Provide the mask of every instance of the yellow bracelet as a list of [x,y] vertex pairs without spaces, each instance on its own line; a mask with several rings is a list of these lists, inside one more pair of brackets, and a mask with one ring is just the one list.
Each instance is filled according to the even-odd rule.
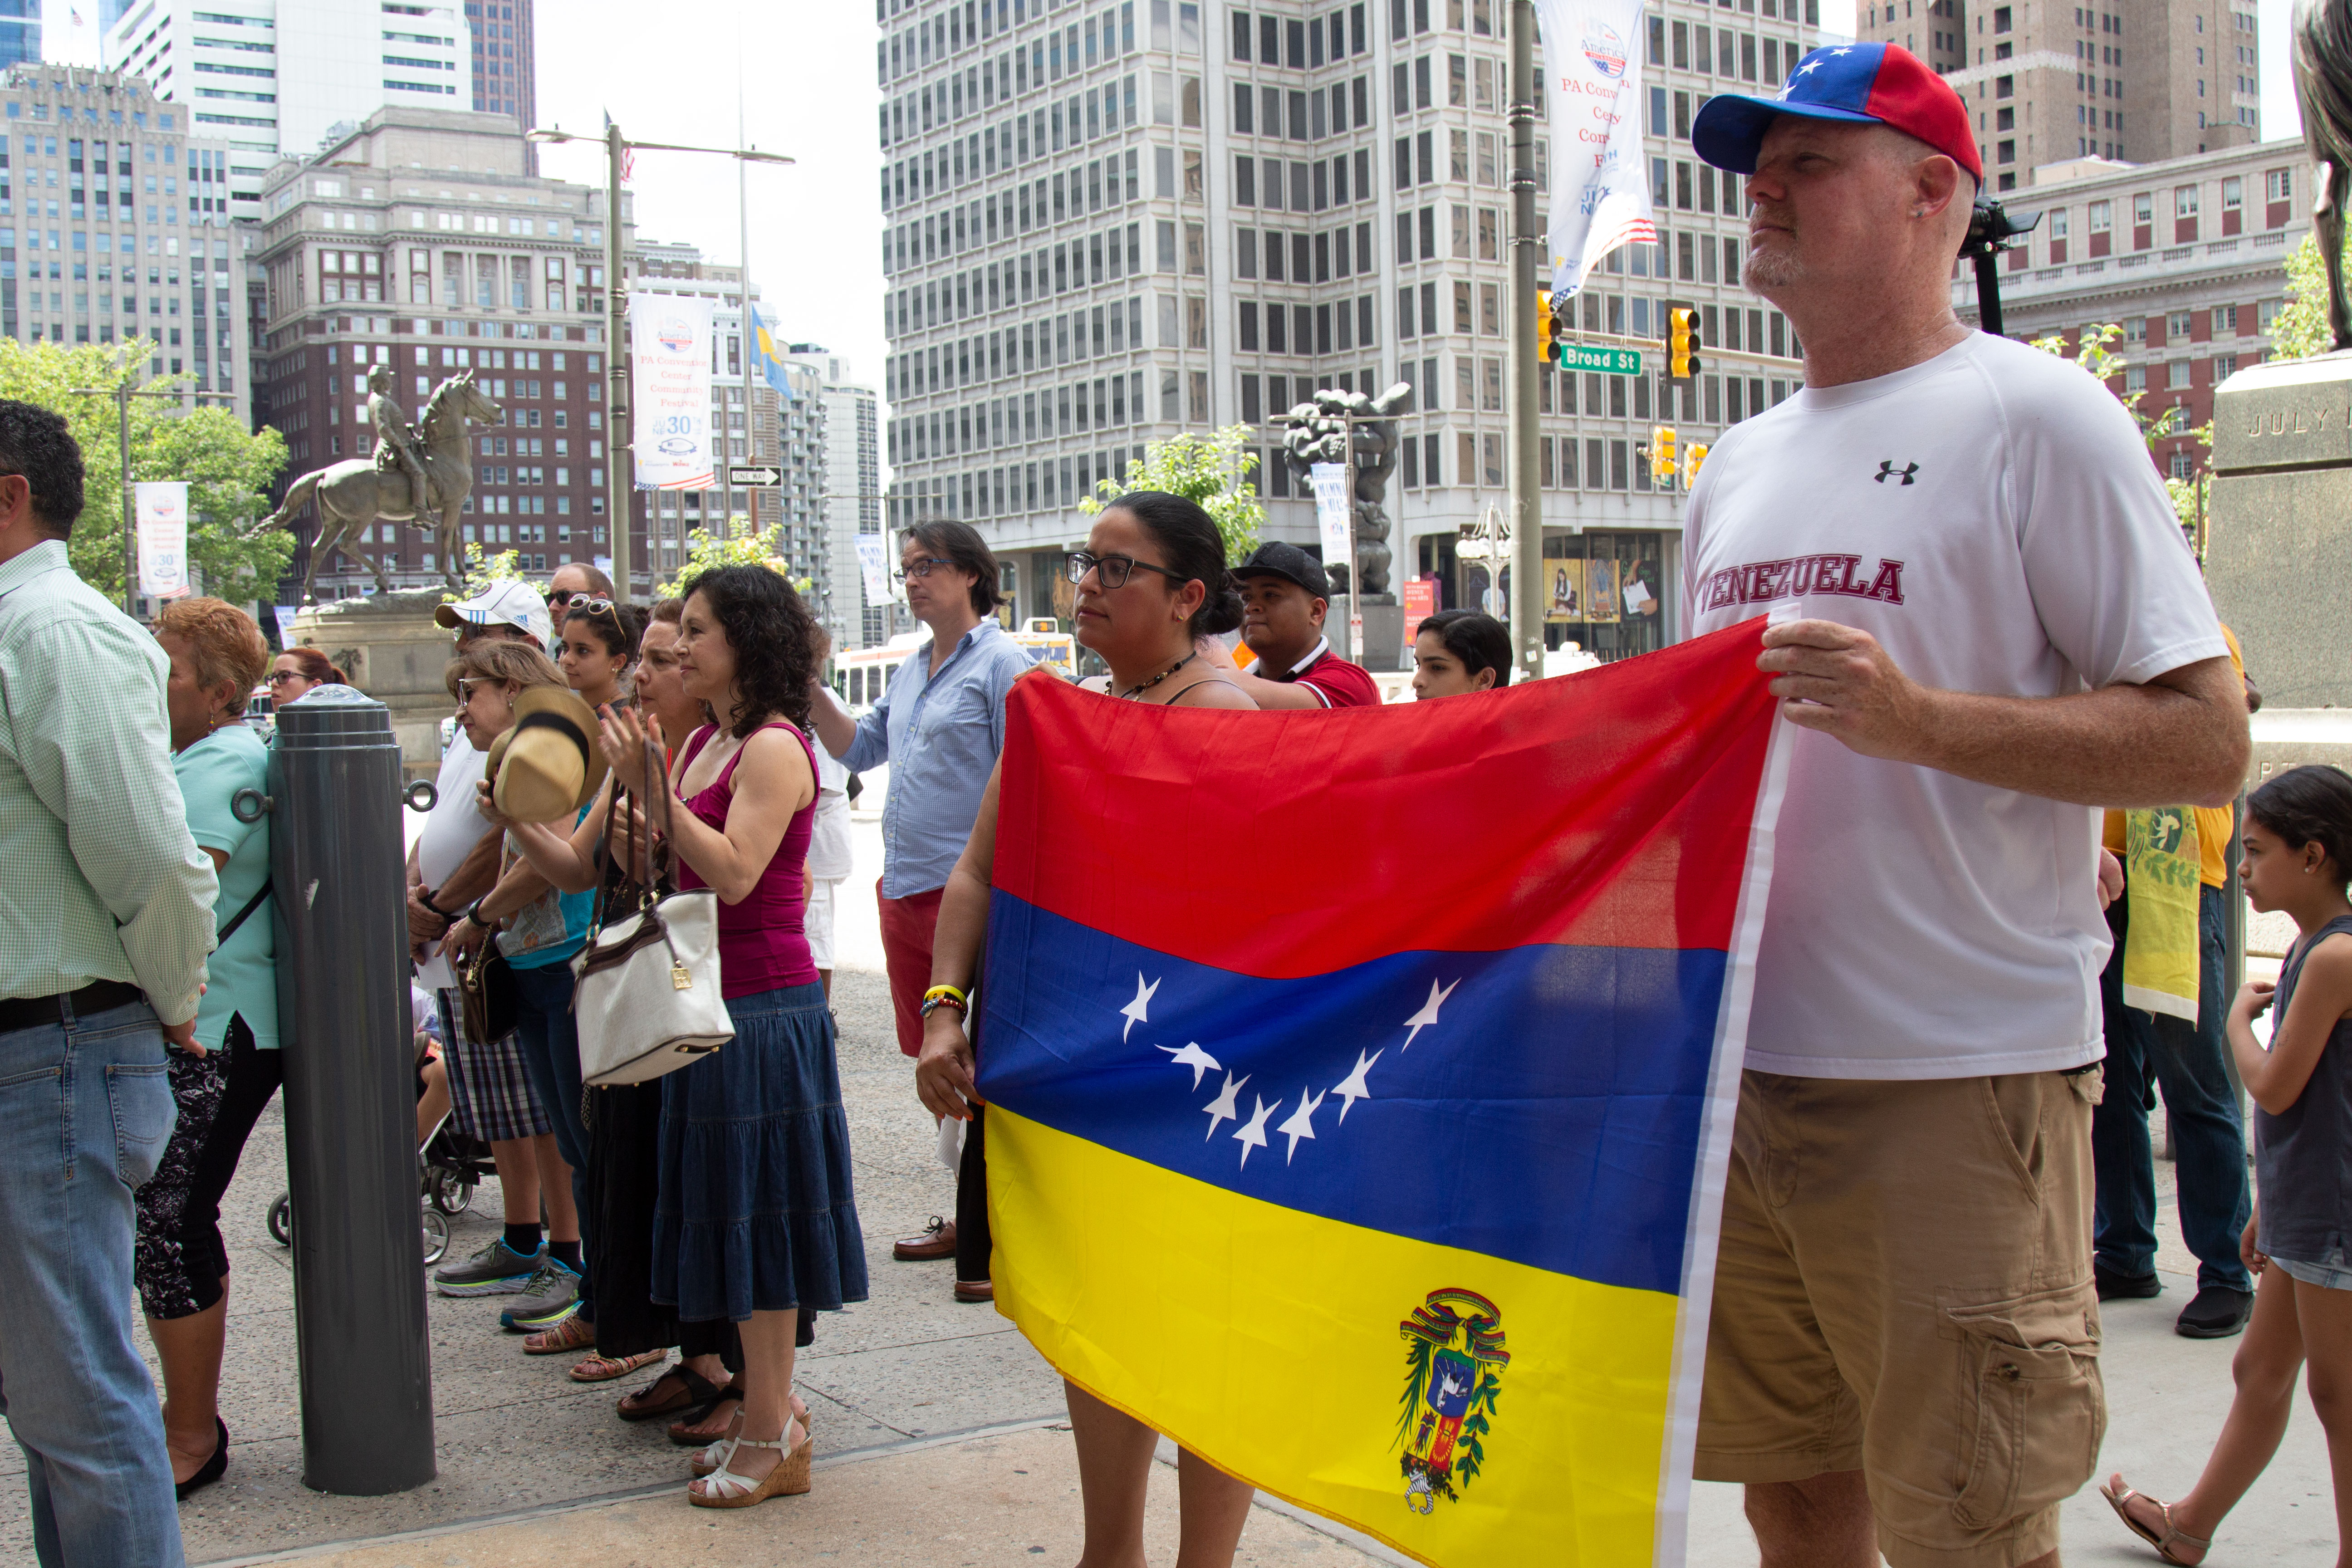
[[924,994],[923,1000],[927,1002],[936,998],[946,997],[960,1005],[968,1004],[968,996],[964,991],[953,985],[941,984],[930,987]]

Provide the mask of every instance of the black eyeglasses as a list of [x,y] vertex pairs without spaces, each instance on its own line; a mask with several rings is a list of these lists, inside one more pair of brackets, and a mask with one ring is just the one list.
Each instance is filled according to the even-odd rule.
[[1180,585],[1194,579],[1187,575],[1121,554],[1097,555],[1079,551],[1068,556],[1066,563],[1066,575],[1072,584],[1079,584],[1089,572],[1096,573],[1105,589],[1116,589],[1127,584],[1133,571],[1139,569],[1157,574]]
[[927,578],[938,567],[953,567],[954,562],[940,558],[921,558],[905,564],[901,569],[892,573],[892,580],[902,584],[909,578]]

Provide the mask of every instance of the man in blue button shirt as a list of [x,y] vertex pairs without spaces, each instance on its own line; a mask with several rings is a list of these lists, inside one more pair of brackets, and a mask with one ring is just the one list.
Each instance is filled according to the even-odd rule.
[[[827,750],[855,773],[887,763],[891,768],[883,815],[885,864],[877,896],[899,1044],[910,1058],[921,1048],[920,1001],[929,984],[933,934],[941,891],[971,834],[982,797],[1003,743],[1005,693],[1032,661],[997,624],[999,565],[979,531],[960,521],[919,521],[903,532],[900,572],[911,613],[932,635],[894,672],[881,699],[864,718],[851,719],[820,681],[814,687],[814,727]],[[972,1178],[980,1154],[975,1120],[959,1186],[959,1219],[898,1244],[893,1256],[909,1261],[958,1255],[958,1299],[989,1300],[984,1207],[984,1187]]]

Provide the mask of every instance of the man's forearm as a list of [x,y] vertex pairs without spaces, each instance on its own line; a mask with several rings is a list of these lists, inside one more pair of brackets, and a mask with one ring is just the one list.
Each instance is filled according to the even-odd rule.
[[1983,784],[2072,803],[2119,808],[2184,805],[2226,806],[2241,787],[2250,749],[2244,703],[2225,658],[2175,671],[2166,683],[2116,686],[2054,699],[2024,699],[1927,690],[1921,753],[1908,760]]
[[446,913],[456,914],[497,884],[502,837],[494,831],[486,833],[454,872],[437,888],[431,890],[432,905]]
[[828,752],[837,760],[849,751],[856,739],[857,722],[840,706],[828,687],[818,681],[813,683],[811,709],[813,727]]
[[1234,670],[1227,673],[1225,677],[1254,700],[1261,710],[1315,710],[1325,705],[1312,689],[1298,683],[1276,681]]

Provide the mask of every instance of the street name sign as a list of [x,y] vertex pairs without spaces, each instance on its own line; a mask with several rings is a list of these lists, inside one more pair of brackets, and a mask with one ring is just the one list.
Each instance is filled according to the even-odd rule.
[[1561,348],[1561,367],[1568,370],[1631,375],[1640,374],[1642,370],[1642,355],[1640,351],[1568,344]]

